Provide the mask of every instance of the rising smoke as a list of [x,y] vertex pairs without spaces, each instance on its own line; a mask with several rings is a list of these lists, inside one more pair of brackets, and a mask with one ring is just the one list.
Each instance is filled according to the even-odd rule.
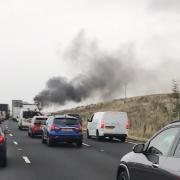
[[126,82],[129,87],[128,91],[133,95],[154,93],[161,92],[165,92],[169,91],[170,87],[169,85],[174,77],[173,72],[175,76],[179,70],[178,66],[177,61],[171,61],[171,64],[167,59],[166,63],[160,64],[156,68],[152,69],[146,69],[139,64],[136,58],[135,54],[131,48],[122,49],[116,52],[110,52],[101,49],[96,41],[87,41],[83,32],[80,32],[75,38],[72,42],[70,46],[66,50],[64,54],[64,60],[69,66],[69,70],[78,72],[72,79],[68,79],[64,77],[54,77],[48,80],[47,83],[46,88],[37,95],[35,96],[34,101],[40,104],[44,107],[54,104],[55,105],[63,105],[69,102],[81,102],[87,99],[96,97],[101,100],[108,100],[113,98],[120,97],[124,92],[124,86]]
[[124,87],[124,83],[130,82],[135,80],[136,74],[134,66],[135,66],[134,62],[128,56],[124,57],[122,53],[112,54],[105,51],[100,50],[96,42],[94,41],[88,42],[85,40],[84,33],[81,32],[73,41],[71,46],[67,49],[65,53],[64,58],[68,63],[74,66],[82,72],[70,80],[69,80],[64,77],[55,77],[48,80],[46,89],[39,93],[33,100],[39,103],[44,107],[52,104],[56,104],[63,105],[69,101],[80,102],[85,99],[90,97],[97,96],[103,99],[111,99],[114,95],[122,92]]

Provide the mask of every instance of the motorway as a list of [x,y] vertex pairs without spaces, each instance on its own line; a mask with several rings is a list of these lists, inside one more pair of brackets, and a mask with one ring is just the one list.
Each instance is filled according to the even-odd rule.
[[81,149],[77,148],[75,145],[65,144],[59,144],[54,147],[48,147],[44,144],[42,144],[40,138],[36,138],[32,139],[27,136],[27,131],[19,131],[16,122],[9,121],[5,122],[5,126],[9,129],[10,133],[7,135],[8,157],[8,166],[5,168],[0,168],[0,180],[115,180],[117,167],[122,156],[127,153],[131,150],[134,144],[129,142],[123,143],[116,140],[110,141],[111,140],[106,140],[102,142],[98,142],[93,139],[88,140],[84,134],[84,143]]

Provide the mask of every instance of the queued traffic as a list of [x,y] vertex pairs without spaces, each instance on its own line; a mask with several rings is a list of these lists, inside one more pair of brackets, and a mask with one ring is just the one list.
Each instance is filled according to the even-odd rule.
[[[106,142],[106,139],[110,140],[116,139],[124,145],[128,137],[128,132],[129,126],[128,117],[126,112],[114,112],[110,111],[104,112],[96,112],[91,114],[87,120],[87,128],[83,129],[82,119],[79,114],[70,113],[62,114],[47,114],[45,115],[38,110],[38,106],[34,104],[27,104],[23,105],[18,105],[20,110],[18,110],[19,114],[18,114],[16,109],[13,120],[17,122],[17,126],[20,131],[25,130],[27,131],[26,136],[27,134],[30,138],[41,137],[36,139],[41,143],[46,144],[49,148],[61,143],[74,144],[79,148],[81,148],[83,144],[83,134],[86,134],[87,139],[96,139],[96,142]],[[180,179],[180,121],[176,121],[163,128],[145,143],[137,144],[134,146],[132,151],[121,158],[118,168],[117,166],[117,175],[116,180],[145,180],[143,179],[152,180],[176,180]],[[6,167],[7,163],[7,154],[6,135],[8,132],[6,129],[0,128],[0,167]]]

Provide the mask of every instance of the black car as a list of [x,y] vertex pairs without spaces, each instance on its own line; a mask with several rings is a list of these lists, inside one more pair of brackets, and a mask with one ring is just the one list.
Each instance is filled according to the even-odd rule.
[[6,167],[7,163],[7,153],[6,144],[6,140],[5,135],[1,127],[0,128],[0,166],[2,167]]
[[147,143],[135,145],[132,152],[129,153],[122,158],[119,165],[117,173],[117,180],[180,180],[180,121],[177,121],[170,124],[161,130],[150,139]]

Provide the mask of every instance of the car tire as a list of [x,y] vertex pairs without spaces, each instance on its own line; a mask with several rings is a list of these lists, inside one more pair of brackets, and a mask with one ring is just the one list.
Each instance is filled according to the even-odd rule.
[[97,129],[96,134],[96,140],[99,141],[102,139],[99,135],[99,131]]
[[125,142],[126,141],[126,137],[122,137],[120,138],[121,142]]
[[51,141],[49,137],[48,136],[46,143],[47,141],[47,146],[50,147],[54,146],[53,145],[53,142]]
[[34,138],[35,136],[31,131],[31,138]]
[[117,178],[117,180],[129,180],[128,175],[126,171],[121,171],[123,172],[120,172]]
[[1,165],[0,163],[1,168],[2,167],[6,167],[7,165],[7,156],[5,152],[4,160],[3,158]]
[[89,134],[89,130],[87,130],[87,139],[91,139],[91,136]]
[[82,146],[82,141],[77,141],[79,142],[76,142],[78,148],[81,148]]
[[22,126],[20,124],[19,129],[19,130],[23,130]]
[[42,137],[41,141],[44,145],[46,143],[46,139],[45,141],[44,136],[42,133]]

